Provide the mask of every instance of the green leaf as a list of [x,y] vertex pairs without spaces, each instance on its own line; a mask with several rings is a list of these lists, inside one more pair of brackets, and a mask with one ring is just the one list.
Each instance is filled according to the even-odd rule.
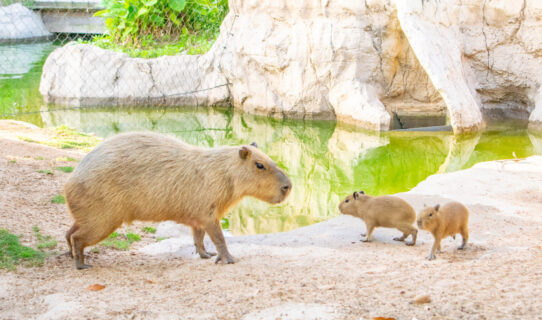
[[181,22],[177,19],[176,14],[172,12],[170,12],[169,17],[172,22],[177,26],[179,26]]
[[177,12],[181,12],[185,8],[186,4],[186,0],[168,0],[168,4],[171,9]]
[[137,14],[137,18],[138,17],[145,15],[149,12],[149,9],[145,7],[141,8],[140,8]]

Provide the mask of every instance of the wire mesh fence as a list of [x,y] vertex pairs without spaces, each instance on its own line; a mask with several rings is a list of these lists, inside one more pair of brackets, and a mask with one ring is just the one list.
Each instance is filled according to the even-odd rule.
[[22,1],[0,0],[0,118],[14,117],[19,114],[44,112],[44,104],[68,108],[77,108],[97,106],[140,105],[168,106],[173,105],[229,105],[227,80],[220,72],[220,57],[224,52],[228,34],[220,35],[220,27],[229,10],[227,0],[26,0]]

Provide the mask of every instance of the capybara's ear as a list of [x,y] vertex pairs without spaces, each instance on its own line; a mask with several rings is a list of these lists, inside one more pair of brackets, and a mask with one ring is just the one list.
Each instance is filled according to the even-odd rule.
[[354,192],[353,195],[354,199],[357,199],[359,196],[357,192]]
[[256,142],[252,142],[250,145],[256,148],[258,148],[258,144],[257,146]]
[[440,207],[440,204],[436,204],[438,205],[435,205],[435,211],[438,211]]
[[242,146],[240,150],[239,149],[239,154],[242,159],[246,159],[251,156],[251,152],[246,146]]
[[362,190],[358,192],[360,193],[358,194],[365,194],[363,190]]

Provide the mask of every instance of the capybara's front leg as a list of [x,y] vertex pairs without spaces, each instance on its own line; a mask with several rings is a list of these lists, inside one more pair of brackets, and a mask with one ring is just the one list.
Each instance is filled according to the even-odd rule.
[[215,261],[217,263],[221,262],[227,264],[231,264],[236,262],[236,260],[228,251],[220,224],[218,220],[210,223],[206,226],[205,230],[215,245],[218,251],[218,255]]
[[206,251],[203,240],[204,240],[205,230],[199,228],[193,227],[192,228],[192,232],[196,251],[200,256],[203,259],[208,259],[215,255],[217,254]]
[[429,255],[427,257],[428,260],[433,260],[436,258],[435,254],[440,247],[440,243],[441,241],[440,237],[434,236],[434,242],[431,250]]
[[371,223],[366,223],[366,227],[367,231],[365,238],[362,238],[361,241],[364,242],[370,242],[372,240],[372,236],[375,226]]

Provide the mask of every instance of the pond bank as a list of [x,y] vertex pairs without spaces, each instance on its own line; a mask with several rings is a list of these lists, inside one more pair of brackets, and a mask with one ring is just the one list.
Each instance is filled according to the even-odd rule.
[[[159,241],[152,235],[145,235],[126,252],[100,246],[99,253],[88,252],[88,261],[96,267],[86,271],[76,271],[70,259],[52,256],[42,268],[19,268],[14,272],[0,270],[0,318],[38,318],[51,319],[82,317],[105,319],[113,317],[207,319],[273,319],[303,311],[305,319],[364,319],[381,316],[399,319],[516,318],[536,318],[542,305],[537,293],[542,290],[542,248],[539,243],[542,206],[542,157],[534,156],[526,159],[497,161],[478,164],[468,170],[432,175],[408,193],[398,194],[419,210],[423,205],[452,200],[463,201],[471,211],[470,228],[472,241],[465,252],[457,252],[460,239],[443,241],[443,251],[433,263],[424,259],[431,245],[431,235],[420,231],[419,243],[413,248],[390,240],[399,231],[377,228],[374,243],[360,243],[360,233],[364,230],[362,221],[343,216],[310,226],[283,233],[229,237],[227,241],[231,252],[241,260],[233,265],[215,265],[212,261],[196,259],[190,239],[182,235]],[[60,191],[67,174],[60,172],[45,176],[37,170],[59,165],[69,157],[80,159],[84,154],[21,141],[16,138],[25,132],[15,132],[10,136],[2,131],[0,137],[0,185],[5,186],[0,194],[2,227],[22,236],[21,242],[33,245],[32,226],[38,225],[42,233],[53,236],[58,242],[58,252],[65,251],[64,234],[72,222],[65,206],[50,203],[50,199]],[[409,304],[415,295],[430,294],[432,302],[425,305]],[[94,292],[86,289],[96,283],[107,286],[102,291]],[[146,224],[138,223],[118,231],[139,230]]]

